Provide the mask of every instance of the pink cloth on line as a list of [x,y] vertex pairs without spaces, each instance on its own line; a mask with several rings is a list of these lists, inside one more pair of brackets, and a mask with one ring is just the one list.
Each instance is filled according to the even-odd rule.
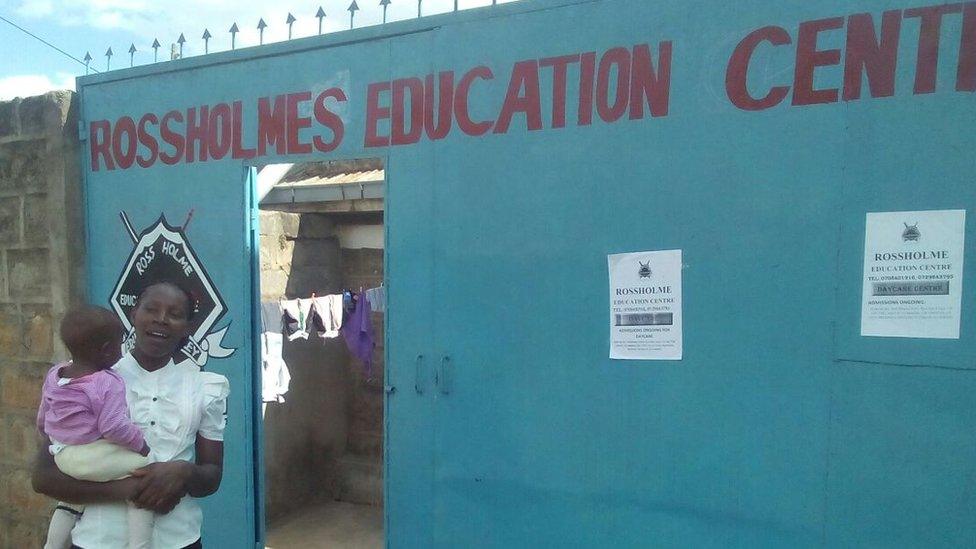
[[143,434],[130,420],[125,394],[124,379],[112,370],[103,370],[81,377],[72,379],[64,385],[59,385],[59,371],[69,364],[61,363],[51,368],[45,378],[37,421],[38,430],[53,440],[66,445],[77,445],[86,444],[102,439],[138,452],[142,449],[144,442]]

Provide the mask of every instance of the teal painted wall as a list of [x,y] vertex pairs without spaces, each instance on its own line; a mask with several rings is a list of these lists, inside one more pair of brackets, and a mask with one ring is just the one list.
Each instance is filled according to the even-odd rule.
[[[934,93],[914,94],[920,18],[902,16],[892,97],[871,98],[866,81],[860,100],[792,106],[792,92],[777,106],[750,113],[731,104],[725,72],[732,52],[748,33],[771,24],[785,29],[791,45],[761,44],[750,62],[749,90],[759,98],[773,86],[793,85],[800,23],[842,16],[817,36],[819,50],[838,49],[839,64],[815,69],[817,89],[842,88],[849,15],[868,12],[879,29],[883,12],[928,5],[917,1],[723,2],[666,5],[635,0],[571,1],[538,0],[82,78],[83,118],[88,124],[240,100],[244,108],[244,146],[256,143],[258,98],[340,86],[349,101],[329,104],[344,120],[345,136],[337,150],[124,169],[87,171],[92,296],[106,298],[130,245],[117,217],[124,208],[139,228],[164,213],[175,223],[195,208],[188,235],[230,306],[228,342],[246,351],[250,343],[246,193],[240,169],[245,163],[382,156],[387,160],[388,383],[396,389],[387,400],[387,534],[390,547],[559,546],[967,546],[976,542],[976,403],[973,268],[965,266],[960,340],[864,338],[858,335],[865,212],[972,208],[974,203],[973,92],[956,90],[964,21],[962,9],[943,16],[938,60]],[[468,136],[455,124],[446,138],[393,147],[365,147],[368,84],[455,70],[455,79],[483,64],[495,77],[473,82],[467,108],[475,122],[498,119],[515,62],[572,54],[649,44],[656,66],[662,40],[673,44],[668,115],[605,122],[594,109],[592,124],[578,124],[580,64],[567,65],[566,126],[553,129],[553,70],[540,69],[541,129],[531,130],[525,114],[516,114],[507,133]],[[606,254],[655,249],[683,249],[684,359],[679,362],[609,361]],[[253,500],[248,355],[241,351],[212,368],[233,378],[225,485],[207,505],[207,546],[244,547]],[[331,134],[313,119],[298,141]],[[969,212],[966,251],[973,258],[973,212]],[[296,115],[315,117],[310,101]]]

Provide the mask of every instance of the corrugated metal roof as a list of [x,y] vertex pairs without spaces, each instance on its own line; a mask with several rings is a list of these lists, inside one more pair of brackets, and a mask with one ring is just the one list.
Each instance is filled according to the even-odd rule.
[[385,177],[385,171],[381,169],[377,170],[361,171],[338,174],[326,177],[314,176],[289,181],[283,180],[275,187],[304,186],[327,185],[335,185],[383,181]]
[[277,187],[332,185],[352,184],[381,181],[385,180],[385,171],[379,159],[336,161],[302,163],[296,164],[290,169],[276,186]]

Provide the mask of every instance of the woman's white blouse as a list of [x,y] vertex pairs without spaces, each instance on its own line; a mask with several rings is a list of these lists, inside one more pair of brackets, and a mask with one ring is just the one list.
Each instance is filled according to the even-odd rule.
[[[133,422],[141,429],[150,448],[152,461],[195,460],[195,443],[197,434],[209,440],[222,441],[226,420],[226,400],[229,393],[229,381],[222,375],[202,371],[189,360],[176,365],[172,362],[157,371],[149,372],[143,369],[130,354],[125,354],[114,369],[125,380],[128,405]],[[124,503],[88,505],[72,533],[74,544],[84,549],[123,548],[126,544],[126,507]],[[202,513],[195,499],[187,495],[170,514],[156,516],[153,541],[153,549],[179,549],[194,542],[200,537]]]

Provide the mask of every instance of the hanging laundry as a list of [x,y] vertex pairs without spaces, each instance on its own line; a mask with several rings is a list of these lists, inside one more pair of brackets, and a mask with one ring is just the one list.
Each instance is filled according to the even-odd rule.
[[297,300],[281,300],[280,305],[283,312],[282,320],[283,328],[283,333],[290,341],[302,337],[301,334],[303,331],[299,304]]
[[366,290],[365,295],[370,302],[371,310],[374,312],[386,313],[386,294],[385,287],[381,286],[379,287]]
[[[372,379],[372,355],[375,344],[370,312],[370,303],[364,294],[355,294],[351,292],[344,292],[344,305],[345,313],[341,330],[350,352],[362,362],[367,379]],[[346,293],[350,294],[347,300],[351,302],[351,308],[346,305]]]
[[306,333],[305,338],[307,338],[310,332],[311,324],[311,319],[313,315],[314,300],[315,294],[312,294],[312,298],[302,299],[298,299],[301,318],[302,328]]
[[304,340],[308,338],[307,324],[310,311],[313,303],[312,299],[294,299],[290,300],[281,300],[280,304],[283,311],[284,332],[290,342],[300,338]]
[[282,356],[283,340],[282,326],[283,312],[278,301],[261,302],[261,316],[262,398],[263,402],[284,402],[284,394],[288,393],[291,376]]
[[341,329],[343,315],[342,294],[334,294],[332,295],[317,297],[313,298],[310,327],[322,338],[333,338],[338,337]]

